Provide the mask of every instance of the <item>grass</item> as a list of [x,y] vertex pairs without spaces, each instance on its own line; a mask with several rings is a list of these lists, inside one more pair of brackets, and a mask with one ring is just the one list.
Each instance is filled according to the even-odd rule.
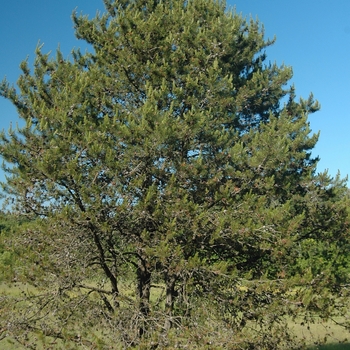
[[[5,283],[0,283],[0,299],[2,296],[11,297],[15,297],[13,298],[20,297],[25,293],[32,293],[36,291],[35,287],[24,283],[17,282],[9,284]],[[28,348],[21,345],[14,339],[10,337],[6,337],[0,341],[0,350],[23,350]],[[38,350],[55,349],[60,349],[64,350],[65,348],[64,344],[59,340],[54,344],[49,344],[49,342],[43,345],[39,345],[37,348]],[[37,335],[33,335],[29,337],[34,339]]]
[[319,320],[314,323],[315,324],[303,325],[299,323],[290,322],[290,327],[299,338],[304,339],[309,346],[308,350],[350,350],[350,333],[341,326],[331,321],[324,322],[324,321]]
[[308,350],[349,350],[350,348],[350,343],[338,343],[334,344],[334,343],[332,344],[328,344],[320,346],[314,346],[309,348]]
[[10,284],[0,283],[0,296],[3,295],[17,297],[15,296],[20,296],[23,292],[24,291],[34,292],[35,288],[29,285],[21,283],[16,283]]
[[[322,322],[322,320],[318,320],[314,323],[307,326],[297,322],[290,321],[289,326],[297,336],[308,344],[308,350],[350,350],[350,333],[345,331],[344,328],[332,322]],[[16,283],[11,285],[5,284],[0,284],[0,297],[4,295],[16,297],[21,295],[25,291],[34,292],[35,288],[25,284]],[[25,349],[12,339],[4,339],[0,341],[0,349],[5,350]],[[159,302],[164,291],[161,285],[159,288],[153,288],[152,298],[154,303]],[[39,350],[44,349],[64,349],[64,344],[59,342],[54,345],[45,344],[45,347],[38,347]],[[134,298],[134,293],[133,288],[129,288],[129,295],[127,290],[124,291],[129,297]],[[322,343],[326,345],[317,345]]]

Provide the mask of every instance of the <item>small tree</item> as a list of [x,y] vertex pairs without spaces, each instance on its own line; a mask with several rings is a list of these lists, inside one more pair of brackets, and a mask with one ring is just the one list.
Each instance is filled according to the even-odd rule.
[[[312,239],[330,241],[342,238],[347,242],[345,186],[323,175],[315,176],[316,159],[310,157],[319,136],[310,134],[307,116],[320,108],[311,96],[296,103],[293,87],[285,87],[292,74],[291,68],[265,63],[265,49],[274,42],[267,40],[259,23],[226,10],[223,3],[200,0],[156,2],[152,1],[105,2],[107,13],[91,20],[73,14],[77,37],[92,45],[94,52],[83,54],[77,50],[66,60],[58,49],[55,59],[37,48],[33,74],[25,60],[21,65],[23,72],[18,81],[19,93],[4,80],[0,94],[13,102],[26,125],[1,135],[1,151],[8,176],[3,189],[14,199],[13,210],[41,219],[17,239],[33,248],[31,269],[25,273],[43,293],[33,295],[28,314],[14,316],[9,327],[20,341],[19,330],[32,331],[41,330],[45,335],[79,344],[119,341],[126,346],[170,346],[190,341],[193,348],[213,344],[219,348],[259,347],[264,348],[293,347],[294,342],[282,324],[285,315],[299,312],[294,305],[309,305],[303,298],[303,285],[321,290],[338,286],[348,278],[343,273],[342,280],[314,283],[316,273],[293,268],[301,242]],[[257,332],[247,336],[247,324]]]

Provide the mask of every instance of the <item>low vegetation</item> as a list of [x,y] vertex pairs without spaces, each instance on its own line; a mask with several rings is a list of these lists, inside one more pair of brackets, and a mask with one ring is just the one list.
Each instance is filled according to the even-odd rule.
[[[333,321],[329,320],[327,321],[323,320],[315,313],[312,318],[307,321],[300,316],[295,319],[287,318],[285,325],[287,326],[291,336],[295,335],[300,347],[310,350],[323,349],[346,349],[349,345],[349,332],[346,332],[341,324],[345,321],[345,317],[339,317]],[[43,336],[42,331],[35,331],[22,337],[16,339],[9,337],[2,338],[0,345],[3,350],[33,348],[42,349],[53,348],[57,349],[78,348],[85,348],[92,345],[96,348],[105,349],[106,348],[120,349],[124,348],[123,343],[114,343],[113,346],[107,344],[101,339],[106,338],[112,338],[113,336],[97,328],[88,329],[90,341],[86,339],[83,343],[78,345],[75,338],[71,343],[68,338],[64,340],[59,338]],[[41,292],[26,284],[15,283],[11,285],[4,284],[0,285],[1,297],[17,298],[23,300],[23,294],[31,295],[38,294]],[[189,334],[174,332],[173,337],[173,344],[179,347],[182,340],[191,345],[191,348],[196,348],[196,342],[190,344],[188,341]],[[154,293],[151,299],[151,302],[154,306],[160,302],[164,303],[164,298],[162,298],[162,288],[158,288],[158,292]],[[248,321],[247,331],[250,338],[259,327],[256,323]],[[134,297],[134,290],[136,290],[126,283],[125,294],[132,298]],[[78,323],[72,326],[79,335],[81,329],[79,323],[81,321],[75,321]],[[98,295],[93,293],[89,296],[93,300],[98,299]],[[212,324],[211,329],[222,327],[222,324]],[[226,334],[222,329],[220,336],[224,339]],[[208,335],[208,346],[210,346],[210,338]],[[212,318],[210,322],[216,322]],[[193,332],[191,336],[197,336]],[[50,315],[45,322],[49,321]],[[22,308],[23,304],[18,306]]]

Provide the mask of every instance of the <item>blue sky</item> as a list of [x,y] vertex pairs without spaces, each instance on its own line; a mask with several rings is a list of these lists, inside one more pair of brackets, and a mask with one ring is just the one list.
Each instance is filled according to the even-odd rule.
[[[350,114],[348,106],[350,98],[350,0],[344,0],[302,0],[287,1],[267,0],[240,0],[227,2],[229,7],[236,6],[236,11],[247,17],[258,18],[265,27],[266,37],[272,38],[276,36],[277,42],[267,50],[268,60],[293,67],[294,75],[292,81],[295,85],[298,96],[307,97],[311,91],[321,104],[321,111],[311,115],[309,119],[313,132],[321,132],[319,141],[313,152],[313,156],[320,156],[321,160],[318,166],[319,172],[329,168],[330,175],[335,175],[338,169],[343,177],[350,173],[350,158],[348,154],[350,147]],[[64,55],[68,56],[74,47],[86,48],[85,42],[75,39],[71,16],[73,9],[93,17],[98,10],[105,11],[102,0],[17,0],[13,1],[2,1],[0,16],[0,80],[6,76],[9,81],[15,83],[20,74],[19,63],[29,55],[29,62],[33,62],[35,48],[39,42],[44,44],[43,52],[55,51],[59,44]],[[7,129],[11,122],[15,124],[18,120],[15,110],[9,102],[0,97],[0,129]]]

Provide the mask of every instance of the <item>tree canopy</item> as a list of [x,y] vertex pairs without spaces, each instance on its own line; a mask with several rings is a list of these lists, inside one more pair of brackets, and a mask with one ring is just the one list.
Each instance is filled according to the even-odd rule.
[[[0,151],[7,177],[3,187],[12,210],[33,220],[21,230],[12,243],[28,251],[21,256],[29,268],[17,271],[18,276],[38,290],[27,295],[4,329],[23,344],[36,341],[25,334],[38,332],[72,346],[120,344],[120,348],[135,346],[139,348],[184,346],[202,348],[209,345],[224,349],[259,348],[263,349],[294,348],[300,346],[285,326],[286,319],[318,312],[325,318],[341,311],[349,277],[347,254],[348,246],[348,192],[343,180],[316,173],[317,159],[310,154],[319,137],[310,130],[308,116],[320,108],[312,96],[297,100],[294,86],[288,85],[292,75],[292,68],[267,62],[265,50],[275,41],[265,39],[262,25],[225,8],[225,3],[210,0],[114,1],[105,0],[106,12],[92,19],[73,13],[76,36],[92,46],[87,54],[75,49],[67,59],[58,49],[55,57],[37,48],[34,68],[23,60],[17,89],[4,80],[0,87],[0,94],[14,104],[24,125],[1,133]],[[12,306],[15,298],[3,298],[4,309]]]

